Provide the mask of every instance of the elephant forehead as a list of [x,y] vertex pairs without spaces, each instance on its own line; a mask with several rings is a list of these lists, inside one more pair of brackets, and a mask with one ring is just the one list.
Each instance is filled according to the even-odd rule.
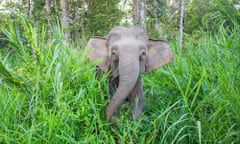
[[126,38],[130,38],[139,40],[145,43],[147,42],[148,38],[148,37],[145,31],[142,29],[138,27],[135,26],[130,28],[122,27],[115,27],[108,33],[107,38],[107,44],[110,45],[115,42],[122,39]]
[[146,44],[143,42],[137,39],[129,37],[125,37],[115,42],[114,44],[118,45],[120,47],[124,47],[129,48],[127,47],[132,48],[139,48],[141,46],[142,47],[146,47]]
[[147,37],[147,34],[144,29],[138,26],[134,26],[129,28],[128,27],[124,27],[118,26],[113,28],[109,31],[108,35],[109,33],[109,35],[112,34],[127,35],[133,35],[131,36],[139,35],[139,34],[145,37],[146,35]]

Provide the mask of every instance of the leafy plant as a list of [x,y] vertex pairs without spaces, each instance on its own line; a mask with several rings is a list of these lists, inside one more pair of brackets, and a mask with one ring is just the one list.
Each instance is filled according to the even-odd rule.
[[233,1],[225,0],[227,1],[215,0],[210,1],[206,0],[195,0],[190,3],[186,9],[185,23],[185,27],[184,28],[185,32],[189,34],[193,34],[197,31],[201,31],[202,30],[207,31],[218,32],[218,26],[224,24],[222,25],[226,28],[232,28],[236,25],[234,24],[240,22],[240,16],[239,18],[240,12],[234,7],[234,3]]
[[[104,117],[105,108],[110,98],[106,98],[108,91],[106,81],[107,73],[97,80],[96,76],[95,67],[98,62],[88,62],[87,55],[83,50],[86,42],[82,43],[77,42],[66,45],[62,42],[63,32],[59,25],[55,25],[50,28],[52,35],[51,39],[47,38],[48,33],[44,25],[40,28],[23,16],[19,15],[17,21],[12,22],[6,27],[0,27],[6,37],[9,49],[1,49],[0,54],[0,123],[0,142],[5,143],[148,143],[240,143],[240,138],[240,99],[239,95],[240,79],[239,33],[240,27],[236,22],[233,28],[226,29],[224,25],[220,25],[215,35],[211,32],[203,33],[198,42],[185,41],[186,49],[179,51],[174,40],[170,42],[174,52],[174,60],[170,64],[143,76],[146,100],[142,118],[138,122],[128,116],[131,114],[127,103],[118,112],[118,121],[112,125],[107,122]],[[19,86],[11,81],[23,82],[25,86]]]

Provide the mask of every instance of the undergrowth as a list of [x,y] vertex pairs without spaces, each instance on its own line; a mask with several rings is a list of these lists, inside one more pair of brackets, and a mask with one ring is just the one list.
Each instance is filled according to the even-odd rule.
[[185,41],[185,48],[179,51],[174,40],[170,42],[174,53],[174,60],[165,66],[148,74],[143,75],[145,99],[145,104],[142,117],[138,122],[130,117],[130,110],[128,105],[120,109],[118,121],[114,124],[109,124],[104,117],[104,111],[109,99],[105,99],[108,94],[106,81],[107,73],[100,78],[96,78],[95,66],[98,62],[89,62],[84,51],[85,43],[64,44],[62,30],[58,25],[52,26],[49,33],[46,27],[35,26],[24,17],[19,17],[18,21],[0,29],[5,34],[8,47],[0,48],[0,139],[0,143],[97,143],[192,143],[240,143],[240,102],[239,91],[240,83],[239,34],[240,26],[238,25],[232,30],[224,29],[221,25],[217,34],[206,34],[197,42]]

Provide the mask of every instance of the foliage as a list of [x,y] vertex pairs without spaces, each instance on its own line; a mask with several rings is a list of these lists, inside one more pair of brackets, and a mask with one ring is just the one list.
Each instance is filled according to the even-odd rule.
[[234,8],[234,4],[233,1],[225,0],[227,1],[217,0],[211,0],[213,1],[205,0],[196,0],[194,1],[193,1],[188,5],[186,9],[185,24],[184,31],[189,34],[196,34],[198,35],[201,30],[206,31],[217,32],[218,30],[219,25],[223,25],[225,28],[230,27],[228,28],[233,28],[234,26],[234,22],[240,23],[240,12]]
[[[152,0],[148,0],[147,3],[147,21],[146,23],[148,32],[151,37],[159,38],[160,37],[159,35],[163,36],[166,35],[166,27],[169,22],[170,18],[169,16],[169,12],[167,2],[166,0],[156,0],[156,4],[155,2],[154,4]],[[158,30],[154,29],[154,25],[155,23],[159,24],[161,30]]]
[[[155,71],[150,75],[145,77],[145,83],[146,95],[153,98],[151,99],[147,99],[148,102],[146,107],[151,107],[145,111],[147,111],[156,117],[159,115],[156,122],[159,126],[156,136],[159,138],[152,143],[167,143],[171,142],[175,143],[177,142],[172,140],[184,140],[179,143],[200,143],[201,140],[204,143],[237,143],[240,141],[239,136],[239,123],[240,121],[239,116],[236,116],[240,108],[239,97],[239,90],[240,82],[239,78],[240,74],[239,70],[240,58],[238,44],[239,46],[240,41],[237,35],[240,28],[238,24],[231,33],[222,26],[219,28],[219,32],[215,35],[206,34],[197,44],[187,43],[188,50],[186,49],[182,52],[175,50],[175,54],[174,61],[170,67],[166,70],[162,69],[159,72]],[[157,77],[161,77],[160,81]],[[162,91],[158,91],[160,87]],[[158,104],[160,108],[156,107]],[[177,138],[173,136],[180,136]]]
[[86,24],[87,30],[84,32],[89,32],[91,36],[92,35],[98,35],[103,36],[113,27],[117,25],[119,25],[120,21],[122,18],[122,14],[121,10],[118,9],[118,6],[119,0],[107,0],[103,2],[103,1],[96,0],[92,0],[90,1],[89,2],[87,15],[88,19],[86,20]]
[[45,16],[47,13],[45,9],[45,0],[35,0],[33,4],[31,5],[32,9],[30,17],[36,22],[37,22],[42,25],[42,24],[46,24],[46,18]]
[[[47,34],[45,27],[38,30],[30,24],[27,19],[20,17],[17,24],[11,23],[8,28],[3,28],[12,49],[7,53],[4,48],[1,52],[1,67],[5,67],[3,72],[1,68],[1,80],[0,84],[1,98],[0,108],[1,106],[0,117],[1,121],[0,126],[0,142],[9,143],[61,143],[79,141],[84,141],[83,137],[91,133],[92,129],[86,129],[83,127],[93,127],[99,121],[93,119],[99,119],[103,115],[100,110],[103,105],[98,105],[97,101],[105,103],[103,97],[98,97],[98,95],[104,87],[100,86],[104,78],[97,81],[93,72],[94,64],[86,63],[86,57],[79,48],[70,47],[62,44],[61,40],[63,35],[59,26],[55,26],[51,28],[53,35],[53,39],[49,42],[45,39]],[[25,30],[21,35],[19,32],[19,25]],[[20,85],[10,82],[12,81],[20,83]],[[96,94],[88,96],[92,92]],[[100,116],[95,115],[96,111]]]
[[39,27],[35,25],[28,19],[18,15],[18,19],[1,28],[9,44],[10,51],[2,48],[0,54],[0,123],[0,143],[124,143],[240,143],[240,138],[240,99],[239,95],[240,79],[239,33],[240,25],[235,23],[234,27],[226,29],[224,25],[220,25],[216,34],[208,33],[203,33],[204,37],[194,44],[190,41],[184,44],[189,48],[178,51],[175,40],[171,41],[171,45],[174,51],[174,61],[160,69],[143,76],[146,99],[143,115],[139,122],[129,117],[130,111],[128,104],[124,104],[119,111],[119,121],[114,124],[109,124],[104,117],[104,110],[109,100],[104,98],[108,90],[105,81],[107,74],[99,79],[95,78],[95,63],[91,63],[86,60],[86,55],[80,46],[84,47],[86,43],[73,43],[65,46],[62,42],[63,32],[59,25],[51,26],[52,40],[47,39],[47,30],[45,26]]

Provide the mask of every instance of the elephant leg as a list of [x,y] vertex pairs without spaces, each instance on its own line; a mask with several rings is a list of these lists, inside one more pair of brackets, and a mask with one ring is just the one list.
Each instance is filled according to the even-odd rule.
[[139,78],[135,86],[130,95],[130,103],[132,110],[134,113],[135,118],[138,119],[141,117],[142,110],[144,102],[144,100],[143,87],[140,79]]

